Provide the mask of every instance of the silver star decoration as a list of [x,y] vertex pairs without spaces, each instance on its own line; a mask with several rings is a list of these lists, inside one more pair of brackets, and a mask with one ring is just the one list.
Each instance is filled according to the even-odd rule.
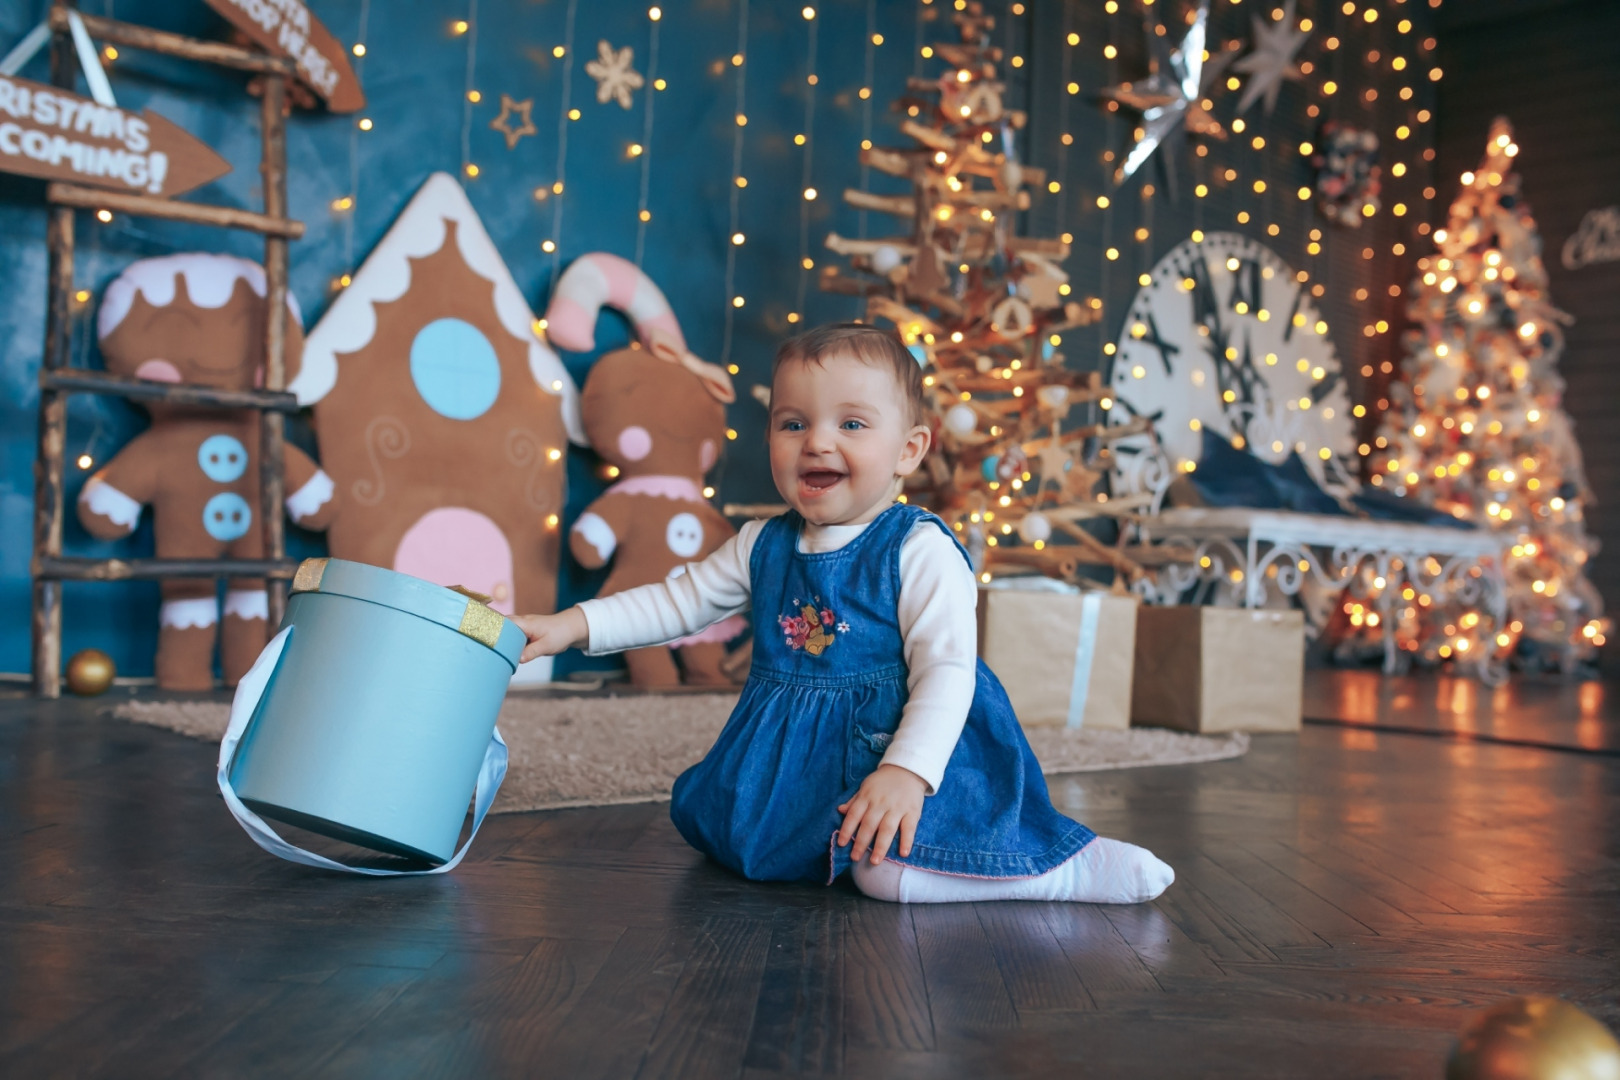
[[584,69],[598,83],[596,96],[598,102],[604,104],[614,99],[626,110],[632,108],[632,92],[644,85],[644,77],[632,68],[633,50],[631,46],[615,51],[605,38],[598,43],[598,59],[587,62]]
[[1249,75],[1238,105],[1238,112],[1245,112],[1260,98],[1264,98],[1264,112],[1269,116],[1274,111],[1283,79],[1300,80],[1304,75],[1293,59],[1310,33],[1295,28],[1295,0],[1287,0],[1282,20],[1269,24],[1257,14],[1252,18],[1253,48],[1248,54],[1236,61],[1235,68]]
[[1201,104],[1203,92],[1231,59],[1226,53],[1204,61],[1208,22],[1208,0],[1201,0],[1192,23],[1179,45],[1172,49],[1164,35],[1149,32],[1150,75],[1144,80],[1105,89],[1102,94],[1142,112],[1142,137],[1128,154],[1121,171],[1121,180],[1131,177],[1166,140],[1169,135],[1181,127],[1194,134],[1225,138],[1225,131]]

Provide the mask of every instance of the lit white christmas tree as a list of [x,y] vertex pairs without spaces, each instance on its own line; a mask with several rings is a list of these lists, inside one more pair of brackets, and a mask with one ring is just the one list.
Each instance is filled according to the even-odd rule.
[[1510,621],[1500,628],[1474,613],[1416,601],[1395,609],[1400,647],[1429,659],[1477,655],[1480,649],[1567,671],[1593,657],[1609,629],[1600,597],[1586,576],[1585,564],[1598,545],[1585,531],[1583,505],[1591,499],[1571,421],[1562,408],[1564,382],[1556,369],[1569,317],[1551,304],[1536,225],[1511,165],[1519,151],[1506,118],[1494,121],[1482,164],[1464,176],[1446,226],[1435,233],[1437,252],[1419,261],[1408,310],[1416,327],[1406,335],[1402,379],[1390,387],[1390,405],[1374,442],[1366,447],[1372,484],[1511,536],[1505,569]]

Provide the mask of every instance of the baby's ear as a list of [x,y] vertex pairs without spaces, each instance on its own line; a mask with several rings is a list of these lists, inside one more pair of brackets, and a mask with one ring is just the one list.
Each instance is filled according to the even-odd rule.
[[932,442],[931,430],[926,425],[916,425],[911,429],[902,447],[895,471],[897,476],[902,477],[909,476],[919,468]]

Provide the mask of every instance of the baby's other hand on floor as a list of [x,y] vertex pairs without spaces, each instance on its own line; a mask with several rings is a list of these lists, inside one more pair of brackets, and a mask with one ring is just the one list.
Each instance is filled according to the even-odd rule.
[[852,860],[859,862],[870,849],[872,865],[881,864],[898,832],[900,857],[909,857],[928,785],[922,778],[904,768],[893,765],[881,765],[867,776],[853,798],[836,809],[846,817],[837,835],[838,846],[847,846],[853,841]]
[[525,663],[538,657],[555,655],[577,645],[587,644],[589,634],[588,624],[581,609],[577,605],[555,615],[515,615],[510,618],[527,636],[528,642],[521,656],[521,662]]

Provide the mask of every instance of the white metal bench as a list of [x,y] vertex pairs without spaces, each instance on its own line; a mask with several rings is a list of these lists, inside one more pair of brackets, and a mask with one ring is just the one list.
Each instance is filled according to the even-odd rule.
[[[1163,507],[1171,470],[1149,467],[1133,477],[1154,496],[1147,512],[1130,518],[1140,541],[1192,549],[1192,563],[1166,565],[1157,584],[1148,583],[1139,590],[1149,602],[1171,603],[1201,581],[1215,585],[1229,602],[1249,607],[1265,606],[1273,588],[1280,597],[1297,598],[1308,581],[1334,600],[1361,574],[1379,591],[1374,603],[1384,651],[1384,671],[1397,674],[1408,664],[1395,641],[1396,608],[1420,602],[1477,611],[1492,622],[1474,635],[1487,642],[1505,625],[1509,605],[1501,567],[1511,537],[1485,529],[1474,530],[1267,509],[1216,507]],[[1481,647],[1473,657],[1458,656],[1458,660],[1484,682],[1495,684],[1505,677],[1505,666],[1493,658],[1493,649]]]

